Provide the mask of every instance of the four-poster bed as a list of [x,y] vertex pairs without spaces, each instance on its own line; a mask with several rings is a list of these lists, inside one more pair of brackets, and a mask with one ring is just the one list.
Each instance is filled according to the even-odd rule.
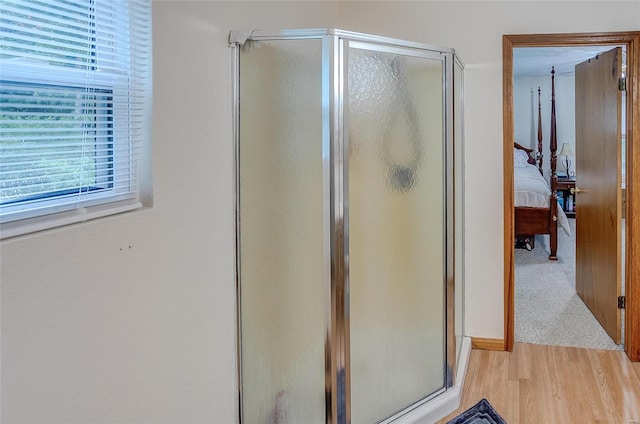
[[555,71],[552,66],[551,77],[551,113],[549,149],[550,153],[550,178],[548,184],[543,177],[543,145],[540,97],[540,89],[538,89],[538,117],[537,152],[532,156],[533,150],[514,142],[514,180],[515,234],[516,240],[523,243],[530,251],[534,246],[534,238],[536,234],[549,235],[550,260],[557,260],[558,223],[568,233],[570,233],[566,216],[563,210],[559,206],[557,200],[557,182],[556,168],[557,158],[556,153],[557,147],[555,98]]

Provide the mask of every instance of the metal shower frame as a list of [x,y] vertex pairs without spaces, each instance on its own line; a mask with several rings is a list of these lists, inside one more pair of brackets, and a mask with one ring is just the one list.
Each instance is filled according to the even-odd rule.
[[445,296],[443,300],[445,312],[443,331],[445,336],[442,388],[382,422],[388,423],[417,408],[453,386],[456,377],[455,316],[455,306],[454,221],[454,123],[453,119],[454,85],[453,77],[455,64],[464,67],[453,49],[439,47],[397,39],[335,29],[305,29],[273,31],[254,30],[230,32],[228,41],[233,50],[233,123],[235,148],[236,238],[236,287],[238,406],[239,416],[242,424],[241,310],[239,216],[239,201],[240,81],[240,47],[248,41],[322,39],[322,91],[323,113],[322,122],[324,253],[325,269],[330,269],[330,273],[325,272],[325,409],[326,424],[346,424],[351,422],[350,375],[349,272],[348,256],[349,240],[348,205],[348,119],[344,113],[344,97],[347,90],[347,52],[349,47],[442,60],[443,64],[443,98],[446,176],[444,189],[445,261]]

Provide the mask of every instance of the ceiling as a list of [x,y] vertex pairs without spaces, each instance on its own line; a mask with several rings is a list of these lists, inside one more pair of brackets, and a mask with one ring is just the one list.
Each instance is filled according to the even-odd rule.
[[555,67],[556,75],[569,74],[573,74],[575,65],[594,57],[599,53],[610,50],[614,47],[612,46],[574,46],[570,47],[535,47],[513,48],[513,72],[514,76],[545,76],[550,75],[551,67]]

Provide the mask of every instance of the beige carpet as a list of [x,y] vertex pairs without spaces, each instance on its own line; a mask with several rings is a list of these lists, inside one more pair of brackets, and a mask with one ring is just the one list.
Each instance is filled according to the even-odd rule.
[[548,261],[549,249],[548,236],[536,236],[535,247],[532,251],[515,249],[515,342],[615,350],[622,350],[622,345],[616,345],[575,292],[575,219],[569,219],[572,231],[571,237],[561,230],[558,231],[558,261]]

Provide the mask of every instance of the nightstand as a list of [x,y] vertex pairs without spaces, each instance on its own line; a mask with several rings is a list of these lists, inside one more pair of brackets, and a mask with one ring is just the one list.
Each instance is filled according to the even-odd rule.
[[575,189],[575,179],[558,178],[557,183],[557,188],[559,204],[563,209],[567,217],[575,217],[575,194],[571,193],[571,189]]

